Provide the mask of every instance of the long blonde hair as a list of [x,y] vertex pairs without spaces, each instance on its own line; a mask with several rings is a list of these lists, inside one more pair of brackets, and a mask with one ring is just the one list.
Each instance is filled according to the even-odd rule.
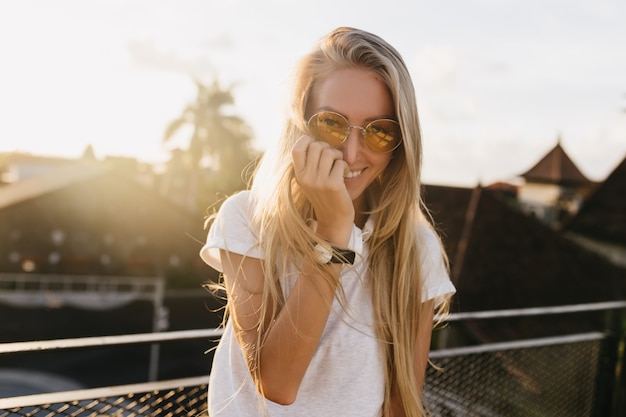
[[[385,408],[389,410],[393,382],[401,399],[406,415],[413,417],[426,415],[423,407],[413,364],[422,298],[422,279],[419,258],[421,229],[426,224],[420,191],[421,154],[421,139],[415,94],[408,69],[399,53],[384,40],[368,32],[351,28],[338,28],[323,38],[316,48],[302,59],[296,73],[290,114],[279,144],[266,152],[255,174],[251,189],[255,201],[254,220],[265,256],[263,264],[265,274],[263,310],[258,324],[259,346],[263,344],[263,337],[284,300],[281,285],[281,271],[285,271],[288,264],[297,265],[304,259],[315,260],[312,241],[318,239],[310,228],[310,220],[314,219],[313,209],[300,191],[294,177],[291,161],[291,149],[296,140],[307,132],[304,123],[311,92],[319,82],[337,69],[360,68],[372,71],[385,82],[393,99],[396,116],[402,130],[403,144],[396,149],[388,166],[378,179],[367,188],[366,194],[371,214],[375,214],[376,222],[370,241],[368,268],[377,333],[385,356],[386,368]],[[336,281],[339,279],[320,266],[326,279]],[[264,306],[275,306],[271,310]]]

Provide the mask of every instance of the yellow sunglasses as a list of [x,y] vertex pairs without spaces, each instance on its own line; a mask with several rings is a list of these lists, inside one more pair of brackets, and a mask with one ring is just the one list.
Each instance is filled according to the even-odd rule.
[[368,123],[365,127],[361,126],[350,125],[347,119],[338,113],[327,111],[317,113],[310,117],[306,124],[310,134],[316,139],[327,143],[334,147],[338,146],[346,140],[352,128],[357,128],[361,130],[366,146],[371,150],[378,153],[385,153],[390,152],[397,148],[401,143],[402,134],[400,126],[396,121],[389,119],[378,119]]

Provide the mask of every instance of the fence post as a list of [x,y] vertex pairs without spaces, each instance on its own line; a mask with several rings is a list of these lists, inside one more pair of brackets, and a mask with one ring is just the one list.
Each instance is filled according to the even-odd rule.
[[[167,329],[169,326],[166,307],[163,306],[164,291],[165,285],[163,277],[159,277],[155,279],[155,288],[153,296],[153,332],[160,332]],[[160,343],[153,343],[150,348],[150,352],[148,381],[158,381],[158,374],[160,351]]]
[[605,398],[599,398],[596,404],[600,404],[599,405],[596,415],[601,416],[622,417],[626,415],[626,376],[623,369],[625,364],[626,356],[626,316],[623,308],[618,308],[607,312],[607,334],[605,352],[601,373],[603,381],[598,384],[597,396]]

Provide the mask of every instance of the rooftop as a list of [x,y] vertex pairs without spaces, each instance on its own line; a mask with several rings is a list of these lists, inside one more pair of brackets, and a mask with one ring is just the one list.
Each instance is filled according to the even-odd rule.
[[579,169],[562,147],[559,139],[555,147],[546,154],[540,161],[527,171],[521,175],[528,182],[545,183],[574,186],[583,185],[587,185],[592,183]]

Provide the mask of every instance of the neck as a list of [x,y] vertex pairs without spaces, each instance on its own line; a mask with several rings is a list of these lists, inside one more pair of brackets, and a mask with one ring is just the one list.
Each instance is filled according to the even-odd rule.
[[355,225],[360,228],[362,229],[367,221],[368,215],[362,212],[360,213],[358,213],[355,218]]
[[355,225],[360,228],[363,228],[367,219],[369,215],[367,212],[368,210],[368,205],[365,197],[365,193],[364,193],[353,201],[355,212]]

